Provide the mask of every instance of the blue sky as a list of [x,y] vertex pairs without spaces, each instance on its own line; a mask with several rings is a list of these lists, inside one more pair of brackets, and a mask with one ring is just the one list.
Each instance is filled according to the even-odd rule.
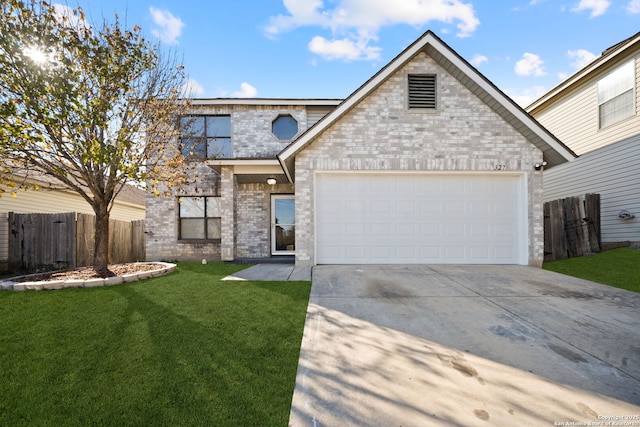
[[640,31],[640,0],[254,0],[78,0],[92,20],[111,19],[115,13],[126,18],[128,26],[139,25],[150,40],[160,40],[165,48],[177,49],[189,74],[192,92],[196,97],[345,98],[428,29],[434,32],[502,90],[523,106],[529,103],[599,55],[605,49]]

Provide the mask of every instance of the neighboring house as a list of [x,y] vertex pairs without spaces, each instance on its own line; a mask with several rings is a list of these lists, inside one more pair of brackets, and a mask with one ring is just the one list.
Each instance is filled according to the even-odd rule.
[[148,259],[209,260],[237,261],[242,259],[294,254],[297,266],[321,264],[460,263],[542,265],[543,254],[542,172],[535,168],[543,161],[556,166],[574,158],[574,154],[429,30],[342,102],[317,100],[210,99],[194,101],[192,116],[184,118],[183,152],[200,157],[197,192],[147,199],[147,255]]
[[601,197],[601,239],[603,244],[626,241],[640,245],[640,32],[606,50],[594,61],[568,78],[528,107],[527,111],[566,145],[580,156],[577,160],[548,169],[544,173],[544,200],[547,201],[590,193],[599,193]]
[[[31,188],[37,184],[40,188],[36,190],[16,190],[16,197],[11,197],[10,192],[6,192],[0,199],[0,266],[4,266],[7,262],[9,233],[8,212],[21,213],[57,213],[72,212],[94,214],[90,205],[76,192],[52,186],[51,181],[44,176],[37,180],[30,178],[29,183]],[[111,212],[111,219],[129,221],[145,219],[145,191],[126,185],[118,196]]]

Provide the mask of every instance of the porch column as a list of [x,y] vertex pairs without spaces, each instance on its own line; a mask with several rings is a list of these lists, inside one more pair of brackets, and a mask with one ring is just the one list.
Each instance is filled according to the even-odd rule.
[[221,261],[231,261],[235,260],[236,247],[235,242],[235,199],[236,187],[233,166],[223,166],[221,169],[221,187],[220,191],[221,201]]

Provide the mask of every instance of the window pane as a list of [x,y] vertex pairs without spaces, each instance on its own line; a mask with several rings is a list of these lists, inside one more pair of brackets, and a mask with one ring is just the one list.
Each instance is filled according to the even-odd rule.
[[221,237],[221,219],[219,218],[211,218],[207,219],[207,231],[208,235],[207,238],[210,239],[220,239]]
[[207,157],[210,158],[228,158],[232,157],[231,140],[230,138],[208,138]]
[[221,217],[221,197],[207,197],[206,200],[207,213],[207,217],[210,218]]
[[180,219],[180,239],[205,239],[205,233],[204,226],[205,224],[203,219]]
[[207,116],[206,119],[206,137],[231,137],[231,127],[230,116]]
[[629,91],[601,105],[600,106],[600,127],[602,128],[611,125],[624,119],[630,117],[634,114],[633,95],[633,90],[629,90]]
[[204,139],[182,138],[181,142],[182,144],[181,152],[183,156],[188,157],[205,157],[205,148]]
[[179,205],[180,218],[204,218],[205,214],[204,207],[205,200],[201,197],[183,197],[182,201]]
[[633,88],[635,79],[634,70],[635,60],[633,60],[620,67],[610,74],[603,78],[598,83],[598,102],[601,104]]
[[298,130],[298,122],[291,116],[281,116],[274,120],[272,126],[272,132],[278,139],[283,140],[288,140],[292,138],[297,134]]
[[205,122],[204,117],[190,116],[180,118],[181,134],[187,136],[204,136],[204,126]]

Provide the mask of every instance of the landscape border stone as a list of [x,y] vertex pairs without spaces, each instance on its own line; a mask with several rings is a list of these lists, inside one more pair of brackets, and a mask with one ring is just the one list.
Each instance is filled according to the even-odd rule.
[[152,261],[154,262],[143,262],[135,264],[157,264],[162,266],[160,268],[148,271],[104,278],[78,279],[47,281],[19,282],[13,282],[17,279],[23,279],[25,276],[0,281],[0,290],[17,291],[38,290],[56,290],[66,288],[72,288],[108,286],[133,282],[159,276],[165,275],[175,271],[177,264],[169,263]]

